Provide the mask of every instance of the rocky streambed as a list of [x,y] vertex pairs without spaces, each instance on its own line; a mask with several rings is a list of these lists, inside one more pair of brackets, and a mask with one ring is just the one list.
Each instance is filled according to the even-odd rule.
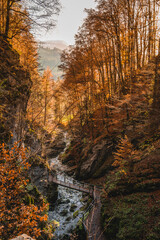
[[[76,227],[83,215],[83,210],[84,204],[82,200],[82,193],[77,191],[73,190],[60,186],[58,186],[58,198],[56,202],[54,210],[49,211],[49,220],[55,220],[59,222],[59,226],[56,230],[54,239],[58,240],[63,239],[68,239],[71,234],[71,233]],[[73,180],[68,178],[68,180]]]
[[[84,198],[88,199],[86,195],[80,192],[60,186],[58,186],[58,197],[56,203],[54,203],[54,209],[49,210],[49,220],[55,220],[59,222],[59,226],[56,230],[54,234],[54,239],[58,240],[63,239],[69,239],[70,236],[72,232],[76,227],[83,215],[83,213],[86,203],[84,200]],[[65,142],[65,148],[60,152],[59,150],[58,155],[58,156],[50,158],[49,160],[51,168],[55,170],[56,172],[57,178],[62,181],[63,181],[65,177],[65,181],[72,183],[73,182],[73,178],[68,176],[64,172],[68,170],[68,167],[62,164],[60,160],[60,155],[62,155],[68,147],[70,143],[70,141],[66,133],[64,133],[63,136],[63,142],[61,138],[60,141],[62,146]],[[77,185],[81,183],[76,182],[76,186]],[[50,152],[50,157],[51,155],[51,150]],[[62,139],[62,134],[61,137]]]
[[[64,131],[60,129],[54,140],[49,136],[46,135],[46,140],[42,146],[41,143],[37,138],[37,136],[32,134],[28,133],[25,144],[30,147],[32,153],[39,149],[39,151],[37,155],[30,159],[32,165],[29,171],[31,182],[28,188],[31,190],[36,186],[37,191],[41,193],[45,197],[46,197],[50,205],[50,209],[48,214],[50,221],[54,220],[60,223],[56,230],[54,234],[54,240],[69,239],[71,234],[76,227],[78,223],[82,217],[84,210],[85,206],[87,206],[88,195],[82,193],[78,191],[66,188],[49,181],[49,174],[56,175],[59,180],[63,180],[65,177],[65,181],[72,183],[73,179],[77,186],[79,183],[75,181],[76,180],[64,173],[69,171],[69,167],[63,164],[60,159],[70,144],[70,139]],[[45,158],[49,159],[48,160],[49,165],[48,167]],[[43,158],[40,157],[43,155]]]

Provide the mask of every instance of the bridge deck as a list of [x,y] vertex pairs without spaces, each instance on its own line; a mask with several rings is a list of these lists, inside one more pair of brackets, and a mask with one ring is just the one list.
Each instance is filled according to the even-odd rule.
[[52,182],[53,182],[61,186],[76,190],[81,192],[88,193],[93,195],[93,187],[89,186],[91,185],[83,184],[82,186],[73,184],[74,183],[65,182],[67,181],[62,181],[56,178],[57,177],[49,176],[49,181]]

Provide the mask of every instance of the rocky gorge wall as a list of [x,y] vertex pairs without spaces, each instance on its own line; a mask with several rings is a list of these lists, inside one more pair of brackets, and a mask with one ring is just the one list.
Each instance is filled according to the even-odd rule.
[[49,175],[53,175],[53,177],[56,173],[56,171],[50,165],[50,159],[53,158],[57,157],[60,153],[65,147],[65,142],[63,141],[62,134],[58,134],[53,140],[53,136],[43,129],[39,129],[40,132],[43,139],[43,143],[37,134],[35,130],[31,129],[30,130],[30,125],[26,125],[25,130],[26,133],[24,142],[26,147],[29,149],[30,154],[29,161],[31,165],[31,167],[29,171],[29,175],[31,179],[31,183],[36,186],[42,195],[46,198],[50,205],[50,209],[54,208],[54,206],[58,196],[57,184],[50,182],[49,181]]
[[30,128],[30,124],[26,119],[26,112],[28,100],[29,100],[32,83],[29,72],[25,71],[20,63],[20,57],[18,53],[13,49],[11,44],[7,40],[0,36],[0,143],[1,142],[11,145],[15,142],[21,140],[28,149],[30,157],[29,158],[31,165],[29,172],[32,184],[30,185],[29,189],[34,189],[34,184],[43,196],[47,197],[48,201],[53,202],[57,199],[57,186],[48,182],[48,178],[50,170],[44,157],[42,159],[42,144],[37,135],[32,132]]
[[12,47],[7,40],[0,37],[0,111],[1,115],[0,120],[0,127],[1,141],[9,141],[11,137],[11,132],[14,133],[15,132],[19,140],[22,136],[22,132],[24,121],[24,117],[26,113],[26,109],[28,101],[30,95],[30,91],[32,83],[30,76],[28,72],[24,70],[20,63],[20,59],[19,55]]

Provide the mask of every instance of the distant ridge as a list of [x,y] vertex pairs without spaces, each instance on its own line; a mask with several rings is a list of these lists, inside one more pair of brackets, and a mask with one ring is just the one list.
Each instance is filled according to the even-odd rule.
[[46,41],[40,41],[39,44],[40,47],[52,49],[57,48],[61,50],[63,50],[67,48],[68,46],[66,42],[61,40],[50,40]]
[[43,72],[48,66],[51,70],[53,75],[54,80],[57,80],[58,78],[62,78],[63,73],[58,67],[61,63],[61,56],[62,52],[67,46],[65,43],[65,42],[57,40],[58,41],[51,41],[39,42],[38,54],[39,56],[39,65],[40,63],[39,69],[40,73],[44,74],[43,73]]

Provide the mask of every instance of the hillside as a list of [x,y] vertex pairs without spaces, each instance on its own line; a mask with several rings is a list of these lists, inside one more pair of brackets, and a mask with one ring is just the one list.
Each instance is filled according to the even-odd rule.
[[59,78],[57,77],[61,77],[63,73],[58,68],[58,67],[61,63],[60,57],[62,52],[63,51],[57,48],[53,48],[53,49],[43,46],[45,47],[41,46],[40,45],[38,52],[39,56],[40,70],[41,72],[49,66],[52,71],[53,76],[56,81]]
[[44,48],[48,48],[52,49],[57,48],[61,50],[63,50],[67,48],[67,43],[61,40],[48,40],[46,41],[41,41],[40,40],[39,45]]
[[[101,195],[102,208],[101,211],[101,221],[105,235],[107,240],[159,240],[160,234],[160,210],[159,206],[160,200],[160,180],[159,176],[160,168],[160,160],[159,156],[160,150],[160,139],[159,114],[159,80],[160,58],[159,55],[136,73],[133,85],[134,91],[131,96],[128,95],[121,99],[118,104],[116,102],[116,108],[112,109],[112,115],[114,122],[110,130],[110,134],[105,133],[104,131],[100,133],[100,136],[93,140],[89,138],[75,139],[72,143],[61,162],[68,164],[71,168],[69,174],[75,174],[78,179],[85,179],[93,184],[99,184],[104,186]],[[156,89],[156,96],[151,107],[147,101],[152,97],[153,89]],[[117,121],[115,121],[118,106],[119,110]],[[154,110],[155,102],[158,103],[156,106],[156,114]],[[129,106],[126,111],[126,104]]]

